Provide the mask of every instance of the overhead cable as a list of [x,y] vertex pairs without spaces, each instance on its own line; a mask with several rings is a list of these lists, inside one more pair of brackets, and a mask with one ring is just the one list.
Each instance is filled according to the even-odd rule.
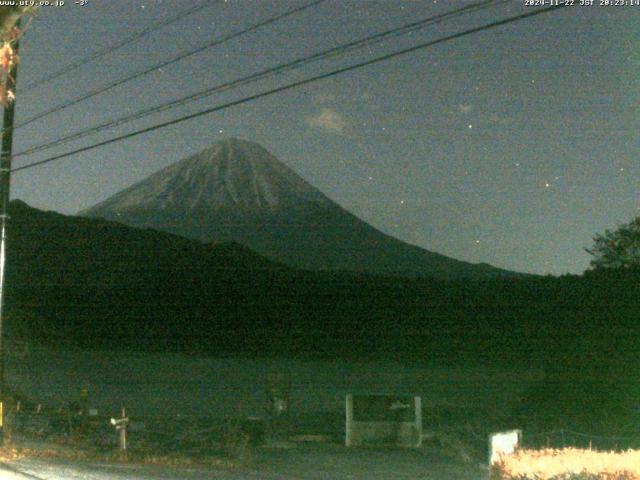
[[213,107],[169,121],[164,122],[74,150],[38,161],[19,167],[13,168],[11,172],[17,172],[60,160],[68,157],[150,132],[235,106],[243,104],[265,97],[315,82],[404,55],[442,43],[474,34],[528,18],[564,8],[565,4],[551,6],[510,17],[444,37],[376,57],[372,59],[334,70],[259,93]]
[[243,35],[287,17],[295,14],[324,2],[325,0],[315,0],[308,4],[289,10],[282,14],[278,15],[257,23],[245,29],[216,39],[208,44],[178,55],[170,59],[101,87],[92,90],[87,93],[69,101],[56,106],[32,117],[16,125],[13,129],[18,129],[50,115],[58,112],[101,94],[106,92],[116,87],[154,72],[179,61]]
[[415,22],[368,36],[364,38],[331,48],[318,53],[281,64],[232,81],[226,82],[163,104],[145,109],[68,135],[64,137],[35,146],[14,154],[14,157],[27,155],[52,148],[56,146],[94,134],[104,130],[122,125],[145,117],[199,100],[224,91],[261,80],[270,76],[276,75],[322,60],[335,57],[357,49],[376,44],[398,36],[424,28],[429,25],[438,23],[503,3],[509,2],[511,0],[484,0],[473,4],[441,14],[422,19]]
[[142,38],[164,27],[180,20],[214,4],[221,0],[205,0],[201,4],[186,10],[173,17],[149,26],[141,31],[103,48],[77,61],[67,65],[55,72],[45,77],[27,84],[25,87],[20,89],[20,93],[23,94],[37,87],[52,81],[77,69],[101,57],[114,52],[125,46]]

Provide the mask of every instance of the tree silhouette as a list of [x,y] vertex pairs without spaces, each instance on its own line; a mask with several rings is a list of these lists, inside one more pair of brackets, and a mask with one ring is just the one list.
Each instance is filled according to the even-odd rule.
[[2,6],[0,9],[0,105],[5,107],[15,99],[15,92],[7,88],[7,80],[8,76],[12,75],[11,71],[14,66],[18,64],[19,60],[17,53],[17,49],[14,51],[14,45],[21,34],[21,29],[16,26],[16,22],[26,13],[33,10],[33,7],[19,6]]
[[10,31],[17,21],[22,15],[28,11],[29,7],[15,6],[2,6],[0,9],[0,34],[3,35]]
[[640,216],[636,216],[630,223],[620,225],[615,231],[606,230],[604,234],[597,234],[594,238],[594,247],[585,250],[594,257],[590,263],[593,270],[609,269],[626,270],[640,270]]

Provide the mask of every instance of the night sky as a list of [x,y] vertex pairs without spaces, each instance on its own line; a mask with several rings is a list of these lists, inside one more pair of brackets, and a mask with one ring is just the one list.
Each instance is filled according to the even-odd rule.
[[[38,208],[72,214],[100,201],[160,169],[229,136],[258,142],[336,202],[382,231],[413,244],[465,261],[484,262],[506,269],[545,274],[580,273],[588,267],[589,255],[583,251],[597,234],[639,214],[640,50],[640,6],[604,6],[596,5],[565,8],[441,44],[341,75],[15,174],[11,194]],[[18,123],[74,97],[306,2],[275,0],[212,0],[207,8],[46,84],[28,90],[30,84],[94,52],[203,2],[187,0],[89,0],[84,7],[68,0],[63,7],[42,7],[32,21],[22,41],[16,119]],[[228,42],[15,131],[15,154],[28,147],[288,61],[471,3],[459,1],[329,0],[294,16]],[[15,157],[17,166],[343,66],[537,8],[518,0],[439,24],[390,41],[186,105],[36,155]]]

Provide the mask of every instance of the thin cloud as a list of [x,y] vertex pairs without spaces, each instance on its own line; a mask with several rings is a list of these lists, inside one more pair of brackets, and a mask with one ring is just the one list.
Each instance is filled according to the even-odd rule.
[[339,113],[335,109],[324,107],[318,114],[308,118],[306,123],[311,127],[330,132],[340,134],[344,133],[348,126],[347,120]]

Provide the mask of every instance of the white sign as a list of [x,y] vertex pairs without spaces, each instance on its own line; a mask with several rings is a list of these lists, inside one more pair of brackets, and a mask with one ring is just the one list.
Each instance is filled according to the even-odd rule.
[[490,455],[489,464],[492,465],[498,461],[501,456],[512,454],[520,447],[522,435],[522,430],[513,430],[511,431],[503,432],[491,434],[489,444],[490,449],[489,454]]

